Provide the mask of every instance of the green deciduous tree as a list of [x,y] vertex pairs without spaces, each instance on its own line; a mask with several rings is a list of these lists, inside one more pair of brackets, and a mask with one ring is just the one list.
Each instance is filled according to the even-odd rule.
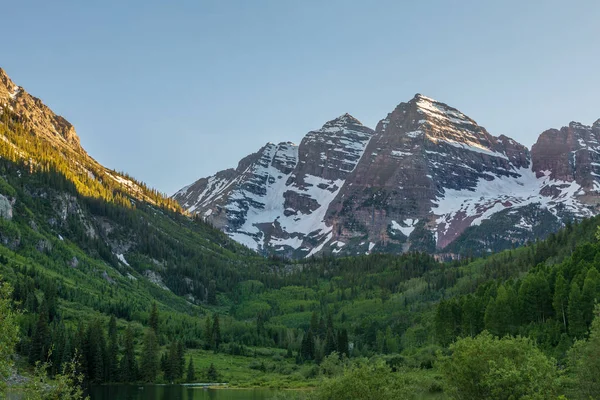
[[558,380],[559,375],[555,361],[547,357],[528,339],[519,337],[515,338],[507,337],[499,339],[485,331],[474,338],[466,338],[460,339],[450,346],[451,356],[439,356],[439,366],[445,380],[450,395],[455,399],[468,400],[491,399],[504,400],[524,398],[534,400],[542,400],[556,398],[559,391]]
[[358,399],[375,400],[400,400],[417,398],[415,394],[419,389],[417,384],[409,377],[401,373],[395,373],[391,371],[391,368],[382,361],[376,361],[373,363],[368,363],[356,364],[346,368],[341,376],[325,379],[319,386],[312,397],[316,400]]
[[515,311],[517,308],[515,302],[517,297],[512,288],[506,288],[503,284],[499,288],[495,299],[491,299],[486,309],[484,318],[485,322],[485,328],[495,335],[499,336],[503,336],[507,334],[513,334],[515,331],[516,320]]
[[588,327],[590,326],[593,319],[593,312],[595,303],[597,299],[600,285],[600,275],[596,268],[591,267],[588,271],[585,278],[582,290],[581,297],[583,310],[583,315],[585,322]]
[[572,375],[575,383],[573,386],[575,397],[583,399],[595,399],[600,398],[600,307],[596,307],[595,313],[596,315],[592,323],[589,339],[585,340],[581,340],[576,342],[568,353],[569,367],[569,371]]
[[0,393],[3,393],[3,387],[6,377],[10,374],[10,370],[12,365],[12,359],[14,352],[14,348],[18,340],[19,331],[16,319],[17,315],[13,309],[11,301],[12,288],[6,283],[0,281]]

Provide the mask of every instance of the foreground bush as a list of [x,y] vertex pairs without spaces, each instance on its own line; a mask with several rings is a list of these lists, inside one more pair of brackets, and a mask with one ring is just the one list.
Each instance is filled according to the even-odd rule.
[[540,399],[556,399],[560,390],[558,381],[559,375],[555,361],[547,357],[528,339],[519,337],[515,338],[507,337],[500,339],[493,336],[486,331],[474,338],[462,338],[450,346],[451,356],[441,356],[438,365],[444,377],[447,393],[455,399],[468,400],[492,399],[497,400],[522,399],[535,400]]
[[398,372],[393,372],[384,361],[380,360],[370,363],[357,364],[347,367],[340,376],[324,380],[310,398],[316,400],[342,400],[350,399],[373,400],[399,400],[416,398],[416,393],[422,391],[423,385],[415,381],[414,377]]

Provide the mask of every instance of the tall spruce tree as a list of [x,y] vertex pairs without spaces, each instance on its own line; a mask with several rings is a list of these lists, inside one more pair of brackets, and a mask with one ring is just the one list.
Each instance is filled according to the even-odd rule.
[[119,350],[118,345],[118,337],[116,319],[114,315],[111,315],[108,326],[108,361],[107,380],[110,382],[116,382],[118,379],[118,354]]
[[195,382],[195,370],[192,356],[190,356],[188,364],[186,376],[186,380],[188,383],[192,383]]
[[43,302],[40,308],[40,310],[32,338],[29,354],[29,360],[32,365],[37,361],[45,361],[51,344],[51,335],[49,327],[49,317],[46,302]]
[[135,357],[134,338],[134,334],[133,330],[129,324],[125,330],[124,337],[124,352],[121,361],[120,368],[121,382],[134,382],[138,380],[138,370],[137,361]]
[[212,345],[214,352],[218,352],[221,342],[221,332],[220,327],[219,318],[218,314],[215,314],[213,318],[212,335]]
[[212,346],[213,336],[211,320],[209,315],[207,313],[205,321],[204,334],[204,346],[206,350],[210,349]]
[[567,313],[569,298],[569,289],[566,281],[562,273],[559,273],[556,278],[553,299],[553,307],[558,320],[562,323],[564,329],[567,330]]
[[571,337],[581,339],[585,336],[587,329],[584,316],[582,297],[579,285],[574,281],[571,285],[569,297],[568,314],[568,321],[569,333]]
[[159,346],[155,331],[151,328],[148,328],[145,333],[140,364],[142,379],[147,382],[155,382],[159,369]]
[[154,330],[157,336],[159,332],[159,315],[156,302],[153,302],[149,318],[149,320],[148,324],[150,328]]

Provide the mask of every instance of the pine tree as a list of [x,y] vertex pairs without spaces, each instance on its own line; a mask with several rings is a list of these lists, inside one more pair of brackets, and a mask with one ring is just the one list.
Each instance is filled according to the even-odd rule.
[[172,381],[172,372],[170,368],[170,364],[169,360],[168,351],[167,352],[163,352],[160,359],[160,368],[163,372],[164,376],[164,379],[169,382]]
[[106,368],[105,368],[108,358],[104,333],[100,320],[94,320],[88,327],[86,333],[86,338],[84,343],[82,356],[86,359],[87,370],[86,374],[90,381],[96,383],[100,383],[104,382]]
[[196,382],[195,381],[195,370],[193,362],[193,358],[190,356],[188,365],[187,370],[186,379],[188,383]]
[[338,334],[338,348],[337,350],[340,355],[346,354],[344,355],[349,356],[349,344],[347,331],[344,327]]
[[211,348],[212,346],[213,335],[212,328],[211,320],[209,315],[207,314],[205,321],[204,335],[205,349],[207,350]]
[[215,352],[217,352],[221,343],[221,334],[218,314],[215,314],[213,318],[212,335],[212,347]]
[[108,363],[107,380],[110,382],[116,382],[118,378],[118,346],[117,327],[115,315],[111,315],[108,326],[108,339],[109,343],[108,348]]
[[158,374],[159,362],[158,356],[159,348],[158,341],[154,329],[148,328],[145,334],[140,364],[142,379],[147,382],[154,382]]
[[135,357],[134,342],[134,335],[133,330],[131,326],[127,326],[124,336],[124,353],[122,358],[120,367],[121,373],[121,381],[130,383],[137,381],[138,377],[138,371],[137,362]]
[[219,378],[219,375],[217,370],[213,363],[211,363],[208,369],[207,374],[207,378],[209,382],[214,383],[218,382]]
[[216,282],[215,280],[211,280],[208,287],[207,302],[212,305],[216,305],[217,304],[216,291]]
[[580,339],[584,337],[587,331],[583,312],[583,308],[581,292],[576,282],[572,282],[569,296],[568,313],[568,327],[571,337]]
[[311,314],[310,329],[314,335],[318,334],[319,324],[318,316],[316,312],[317,311],[313,311],[312,316]]
[[567,311],[569,299],[569,293],[568,286],[563,274],[559,273],[556,278],[554,293],[553,298],[553,306],[555,313],[557,317],[562,323],[566,331],[567,325]]
[[148,324],[150,328],[154,330],[154,332],[155,332],[157,336],[159,332],[159,315],[156,302],[153,302]]
[[310,328],[304,336],[301,344],[301,348],[300,352],[302,359],[306,360],[310,360],[314,359],[315,355],[315,344],[313,334]]
[[328,329],[326,336],[325,346],[324,351],[324,355],[327,356],[337,350],[334,334],[332,330],[333,329]]
[[176,354],[177,370],[178,374],[177,377],[178,379],[183,377],[184,372],[185,368],[185,349],[182,341],[177,341],[176,344]]
[[29,361],[32,365],[37,361],[45,361],[50,347],[51,336],[49,328],[49,321],[48,310],[45,302],[42,304],[32,338],[29,354]]

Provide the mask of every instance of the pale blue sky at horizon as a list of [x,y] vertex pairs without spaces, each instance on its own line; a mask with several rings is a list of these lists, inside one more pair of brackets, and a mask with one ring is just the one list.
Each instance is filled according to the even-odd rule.
[[268,142],[299,141],[308,131],[319,128],[327,121],[348,112],[371,128],[399,103],[410,100],[417,91],[458,108],[494,135],[506,134],[530,147],[544,129],[561,127],[573,120],[590,125],[600,117],[600,1],[361,1],[118,1],[22,1],[0,4],[4,40],[0,49],[0,65],[15,82],[73,123],[87,152],[105,166],[125,172],[169,194],[197,179],[236,165],[240,159]]

